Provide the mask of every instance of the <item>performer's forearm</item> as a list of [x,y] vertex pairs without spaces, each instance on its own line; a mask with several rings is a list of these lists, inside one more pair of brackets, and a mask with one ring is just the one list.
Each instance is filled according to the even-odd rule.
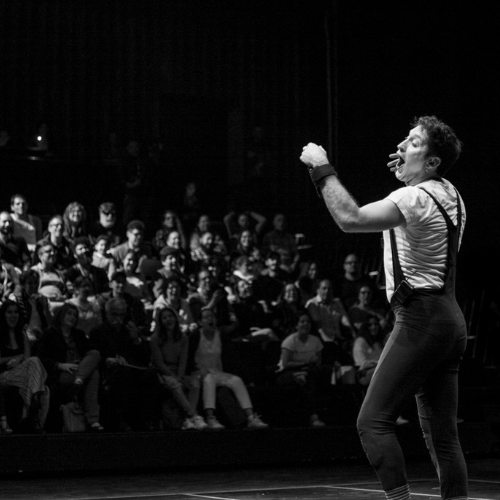
[[341,230],[345,232],[349,232],[354,230],[357,221],[359,217],[359,206],[351,195],[341,183],[337,176],[331,175],[321,181],[320,190],[326,205],[331,215]]

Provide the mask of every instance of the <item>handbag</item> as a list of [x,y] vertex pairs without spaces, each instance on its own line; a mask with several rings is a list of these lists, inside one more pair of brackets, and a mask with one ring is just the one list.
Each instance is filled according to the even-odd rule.
[[61,405],[61,409],[63,420],[63,432],[84,432],[86,429],[86,424],[85,419],[84,412],[81,406],[76,402],[69,402]]

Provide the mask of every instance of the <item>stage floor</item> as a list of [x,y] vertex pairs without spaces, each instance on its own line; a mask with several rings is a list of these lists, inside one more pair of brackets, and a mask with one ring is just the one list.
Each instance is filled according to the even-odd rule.
[[[302,500],[335,499],[384,500],[384,495],[369,466],[364,463],[344,463],[325,465],[298,465],[283,467],[222,468],[143,473],[96,475],[26,477],[21,475],[14,478],[2,479],[0,498],[4,500],[169,500],[179,499],[246,500],[260,499],[273,500]],[[500,500],[500,458],[468,458],[470,500]],[[438,486],[432,467],[427,461],[420,460],[408,463],[408,474],[412,491],[412,498],[423,500],[440,498]]]

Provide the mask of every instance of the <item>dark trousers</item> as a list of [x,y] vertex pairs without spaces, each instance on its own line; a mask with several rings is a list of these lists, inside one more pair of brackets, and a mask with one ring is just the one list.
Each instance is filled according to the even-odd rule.
[[357,422],[360,437],[365,451],[380,480],[385,491],[391,490],[407,483],[404,459],[395,431],[395,423],[406,398],[416,395],[420,423],[426,443],[440,480],[442,498],[467,497],[467,475],[465,462],[458,438],[457,425],[458,374],[459,364],[466,347],[466,328],[463,316],[454,298],[447,295],[428,294],[420,292],[410,299],[408,305],[395,307],[396,322],[367,391]]

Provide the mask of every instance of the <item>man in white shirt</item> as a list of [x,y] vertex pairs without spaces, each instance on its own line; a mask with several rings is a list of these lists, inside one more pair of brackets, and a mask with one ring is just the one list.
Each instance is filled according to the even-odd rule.
[[466,324],[455,298],[455,276],[456,258],[465,222],[465,208],[457,190],[442,176],[457,160],[462,146],[452,129],[434,116],[424,116],[415,120],[409,133],[398,145],[388,164],[397,179],[407,185],[381,200],[359,207],[340,181],[323,148],[311,142],[303,148],[301,159],[308,167],[311,178],[336,223],[345,232],[384,232],[384,263],[386,278],[386,293],[396,318],[395,326],[385,346],[360,411],[357,424],[363,446],[389,500],[410,500],[410,495],[403,455],[395,433],[395,423],[404,400],[412,394],[416,395],[421,427],[440,481],[442,498],[450,500],[467,500],[467,474],[465,462],[458,438],[456,413],[459,363],[466,347]]

